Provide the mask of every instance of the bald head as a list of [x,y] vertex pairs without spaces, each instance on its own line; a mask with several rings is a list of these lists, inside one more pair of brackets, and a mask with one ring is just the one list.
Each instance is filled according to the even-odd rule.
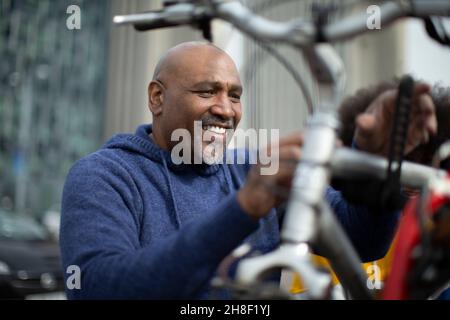
[[194,138],[194,122],[200,121],[206,126],[220,126],[224,128],[235,128],[241,117],[241,108],[240,99],[242,92],[242,87],[238,71],[232,59],[221,49],[209,43],[197,42],[186,42],[171,48],[160,60],[155,69],[153,77],[148,89],[149,97],[149,107],[153,115],[153,136],[157,144],[164,149],[171,149],[175,144],[171,139],[172,133],[178,129],[187,129]]
[[185,42],[175,46],[168,50],[160,59],[155,68],[152,80],[163,79],[169,76],[174,76],[181,72],[186,71],[186,66],[192,65],[197,63],[201,63],[207,59],[213,59],[220,56],[233,64],[235,64],[225,51],[211,43],[198,41],[193,41],[189,42]]

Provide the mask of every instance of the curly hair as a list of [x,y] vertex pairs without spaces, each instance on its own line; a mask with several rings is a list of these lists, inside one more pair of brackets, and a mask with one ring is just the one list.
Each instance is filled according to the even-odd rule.
[[[442,144],[450,139],[450,89],[437,84],[433,88],[430,94],[436,109],[436,114],[438,125],[438,130],[437,135],[430,137],[428,143],[420,145],[404,157],[406,160],[429,165],[435,153]],[[355,94],[344,99],[339,109],[339,114],[342,125],[340,133],[340,137],[346,147],[351,145],[356,127],[355,121],[357,116],[362,113],[368,108],[370,104],[378,95],[387,90],[398,88],[399,79],[394,79],[389,81],[385,81],[375,86],[358,90]]]

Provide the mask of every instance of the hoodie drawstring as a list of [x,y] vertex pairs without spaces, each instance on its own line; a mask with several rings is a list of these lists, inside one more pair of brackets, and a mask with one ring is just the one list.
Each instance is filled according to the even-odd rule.
[[[226,166],[227,168],[229,167],[225,164],[224,164],[220,166],[222,169],[222,170],[226,184],[227,187],[226,192],[228,194],[230,194],[232,190],[232,184],[230,180],[230,178],[225,169]],[[231,173],[228,169],[228,173],[231,174]]]
[[169,172],[166,160],[163,154],[161,157],[165,171],[167,178],[168,182],[168,186],[171,197],[175,215],[175,220],[177,224],[177,229],[181,228],[181,221],[178,210],[175,198],[175,195],[173,191],[173,188],[170,176],[170,172]]
[[[175,198],[175,194],[173,190],[174,189],[172,184],[171,175],[169,171],[167,161],[163,154],[161,154],[161,157],[165,173],[167,177],[168,187],[171,196],[172,202],[173,207],[175,215],[175,220],[178,228],[182,227],[181,226],[181,220],[179,211],[177,206],[177,202]],[[231,172],[227,165],[223,164],[224,165],[220,165],[223,175],[224,175],[225,185],[224,191],[228,194],[232,193],[233,188],[231,178],[230,179]],[[225,168],[226,166],[228,169],[227,171]],[[228,175],[227,173],[228,170]]]

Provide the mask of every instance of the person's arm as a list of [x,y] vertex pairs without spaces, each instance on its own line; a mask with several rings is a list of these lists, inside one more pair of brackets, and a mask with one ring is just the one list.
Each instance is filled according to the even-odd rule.
[[258,223],[251,219],[241,208],[237,200],[236,194],[232,194],[222,201],[213,212],[205,212],[195,222],[184,226],[174,234],[164,238],[154,239],[150,245],[141,248],[140,240],[139,215],[135,214],[140,210],[137,191],[132,182],[127,180],[126,172],[118,167],[114,175],[107,175],[100,169],[98,163],[94,165],[88,161],[82,160],[71,170],[66,181],[63,197],[60,241],[64,269],[71,265],[78,265],[81,270],[81,289],[66,290],[69,298],[82,299],[116,299],[145,298],[149,299],[194,298],[209,285],[209,281],[221,260],[237,246],[252,232],[257,229]]
[[374,261],[379,259],[385,256],[394,237],[400,216],[400,211],[394,212],[375,212],[366,206],[351,204],[347,202],[339,191],[329,187],[327,190],[326,197],[341,224],[363,262]]
[[[340,192],[330,188],[327,193],[327,197],[343,226],[363,260],[368,261],[375,260],[384,256],[395,233],[399,217],[401,212],[373,212],[369,207],[349,204],[342,196]],[[356,117],[356,130],[354,135],[353,146],[366,152],[383,156],[387,156],[390,142],[390,134],[398,93],[398,89],[384,91],[373,100],[365,111]],[[422,143],[427,141],[430,135],[437,134],[437,123],[434,104],[429,94],[431,87],[423,83],[417,83],[413,91],[412,106],[409,128],[405,145],[405,153],[409,152]]]

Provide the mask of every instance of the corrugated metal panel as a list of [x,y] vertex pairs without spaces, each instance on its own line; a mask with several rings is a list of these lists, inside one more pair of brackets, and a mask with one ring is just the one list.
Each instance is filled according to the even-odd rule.
[[[246,90],[244,97],[245,111],[244,126],[256,128],[280,128],[280,134],[284,134],[293,130],[303,127],[306,121],[308,114],[304,97],[294,79],[280,63],[258,44],[252,41],[245,41],[245,56],[244,60],[245,66],[242,72],[243,79]],[[342,7],[332,15],[331,19],[336,19],[350,8],[349,5],[355,1],[316,1],[306,0],[302,1],[282,0],[248,0],[244,4],[259,14],[276,21],[285,21],[301,17],[305,19],[312,20],[310,12],[313,3],[326,4],[338,4]],[[300,52],[284,45],[276,45],[276,50],[288,60],[302,76],[307,88],[312,94],[314,100],[316,95],[315,84],[311,77],[309,69]],[[341,45],[337,45],[336,49],[345,57],[345,52]]]
[[[103,125],[108,35],[110,22],[108,0],[87,1],[51,0],[1,0],[0,5],[0,173],[0,197],[11,197],[17,210],[29,210],[37,213],[60,201],[61,189],[66,173],[75,160],[97,148],[101,142]],[[81,30],[67,30],[66,21],[69,16],[66,11],[70,4],[77,4],[81,9]]]

